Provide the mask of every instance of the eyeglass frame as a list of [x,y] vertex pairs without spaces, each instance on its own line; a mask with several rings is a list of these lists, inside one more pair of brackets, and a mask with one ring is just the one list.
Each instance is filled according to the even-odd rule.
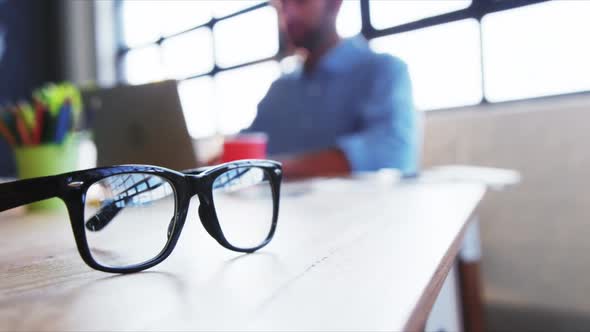
[[[90,267],[100,271],[112,273],[133,273],[148,269],[162,262],[171,254],[176,245],[187,217],[192,197],[197,196],[200,202],[198,212],[201,223],[209,235],[225,248],[236,252],[251,253],[267,245],[272,239],[276,231],[279,209],[280,187],[282,176],[282,167],[279,162],[268,160],[240,160],[215,166],[199,168],[180,172],[161,167],[148,165],[127,165],[104,167],[65,173],[57,175],[27,179],[0,184],[0,212],[24,205],[51,198],[59,198],[64,202],[67,208],[78,251],[84,262]],[[157,256],[145,262],[122,267],[112,267],[99,264],[92,256],[86,237],[84,212],[86,201],[86,193],[92,184],[109,177],[124,174],[146,174],[160,177],[168,181],[174,191],[175,205],[173,226],[164,247]],[[273,215],[270,230],[265,240],[257,246],[250,248],[241,248],[233,246],[225,237],[218,220],[213,197],[213,184],[217,177],[231,170],[246,167],[261,168],[269,178],[273,202]]]

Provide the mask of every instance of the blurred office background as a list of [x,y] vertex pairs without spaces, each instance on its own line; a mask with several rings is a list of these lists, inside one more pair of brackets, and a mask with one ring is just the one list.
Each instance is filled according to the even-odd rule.
[[[399,56],[409,64],[417,110],[425,113],[423,167],[445,164],[469,164],[516,169],[522,173],[523,183],[507,192],[489,194],[480,211],[483,251],[483,281],[487,325],[490,330],[512,329],[561,330],[586,329],[590,326],[590,257],[590,220],[590,193],[587,185],[590,173],[590,153],[585,146],[590,139],[590,46],[588,42],[590,1],[472,0],[345,0],[338,21],[339,32],[346,37],[363,34],[375,50]],[[66,79],[79,83],[108,86],[120,83],[138,84],[171,78],[178,80],[188,131],[197,139],[220,133],[228,135],[248,126],[255,116],[257,104],[273,80],[292,69],[295,59],[286,55],[286,45],[279,32],[276,11],[265,1],[154,1],[120,0],[112,1],[0,1],[0,102],[18,99],[43,82]],[[0,170],[5,173],[13,172],[9,154],[0,145]]]

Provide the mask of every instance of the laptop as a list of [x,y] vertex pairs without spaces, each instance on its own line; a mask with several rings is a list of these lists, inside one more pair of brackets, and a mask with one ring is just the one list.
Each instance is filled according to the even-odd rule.
[[176,170],[183,170],[197,167],[197,157],[193,142],[186,125],[178,92],[176,81],[170,80],[150,84],[130,86],[120,86],[83,92],[83,99],[85,107],[89,115],[89,124],[93,131],[94,140],[97,150],[97,166],[103,166],[130,164],[146,164],[160,166]]

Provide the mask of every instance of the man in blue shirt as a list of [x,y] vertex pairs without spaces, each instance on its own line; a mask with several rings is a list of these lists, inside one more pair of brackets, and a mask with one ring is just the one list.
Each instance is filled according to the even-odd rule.
[[342,0],[278,0],[276,4],[281,26],[291,43],[306,54],[302,68],[283,76],[274,82],[258,107],[258,114],[248,131],[261,131],[268,134],[268,153],[283,162],[285,176],[300,177],[338,175],[389,168],[396,168],[406,174],[414,173],[417,167],[418,151],[416,116],[413,106],[411,84],[406,65],[400,59],[371,51],[363,37],[341,40],[336,31],[336,19]]

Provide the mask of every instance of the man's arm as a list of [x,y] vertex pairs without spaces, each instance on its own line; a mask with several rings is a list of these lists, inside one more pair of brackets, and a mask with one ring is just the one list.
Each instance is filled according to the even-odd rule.
[[327,176],[341,176],[350,174],[351,170],[350,166],[345,154],[339,148],[334,148],[313,152],[307,153],[285,158],[277,158],[282,162],[284,175],[291,179],[312,177]]
[[337,146],[344,152],[350,165],[352,172],[363,171],[373,171],[385,168],[392,168],[400,170],[403,174],[412,174],[417,172],[419,140],[419,128],[417,115],[414,110],[411,83],[407,67],[400,59],[384,55],[382,55],[367,67],[371,74],[369,85],[370,87],[360,111],[361,130],[338,139]]
[[413,106],[411,84],[406,65],[401,60],[388,57],[383,57],[372,65],[373,74],[371,80],[371,88],[360,112],[361,130],[346,136],[340,137],[333,148],[310,153],[301,154],[278,159],[283,162],[284,173],[287,177],[298,178],[304,177],[348,175],[352,172],[363,171],[373,171],[385,168],[395,168],[406,174],[412,174],[416,171],[418,156],[418,128],[416,116]]

